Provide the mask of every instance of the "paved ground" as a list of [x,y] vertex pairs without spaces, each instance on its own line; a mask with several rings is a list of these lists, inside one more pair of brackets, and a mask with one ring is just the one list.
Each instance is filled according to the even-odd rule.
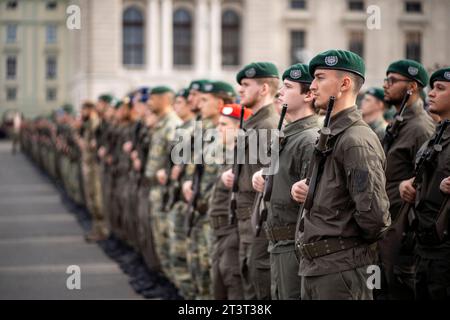
[[[0,139],[0,299],[141,299],[128,284],[128,278],[119,268],[116,263],[109,259],[96,244],[87,244],[83,238],[83,231],[74,217],[64,205],[57,190],[51,182],[45,177],[21,154],[12,155],[10,151],[10,143]],[[67,280],[71,275],[65,272],[70,265],[79,265],[81,272],[81,290],[69,290],[66,285]]]

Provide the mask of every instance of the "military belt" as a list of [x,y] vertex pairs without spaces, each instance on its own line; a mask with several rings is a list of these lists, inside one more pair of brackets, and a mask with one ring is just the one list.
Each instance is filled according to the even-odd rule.
[[296,227],[293,223],[292,225],[282,226],[276,226],[270,227],[266,225],[265,232],[266,232],[266,236],[269,241],[276,242],[281,241],[294,240],[295,238],[295,233]]
[[315,242],[303,244],[301,243],[297,244],[297,248],[301,256],[309,259],[310,260],[320,257],[328,255],[341,251],[350,249],[365,244],[360,239],[355,237],[349,238],[340,238],[330,238]]
[[212,229],[216,230],[221,228],[229,226],[228,217],[229,216],[211,216],[210,219],[210,221]]

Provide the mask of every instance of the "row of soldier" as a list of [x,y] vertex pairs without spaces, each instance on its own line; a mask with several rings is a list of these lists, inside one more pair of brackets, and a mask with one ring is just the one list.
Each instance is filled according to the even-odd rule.
[[[364,61],[350,51],[330,50],[318,54],[308,65],[296,64],[284,71],[280,85],[278,69],[271,63],[261,62],[248,64],[237,74],[238,92],[230,84],[220,81],[197,80],[175,94],[169,87],[141,88],[120,102],[105,94],[95,104],[87,102],[82,105],[80,120],[63,111],[53,122],[45,119],[25,123],[21,135],[24,149],[52,175],[61,178],[66,191],[75,202],[85,204],[93,218],[93,231],[85,237],[90,241],[102,241],[111,232],[141,252],[149,269],[162,271],[177,286],[184,298],[192,299],[372,299],[374,292],[367,282],[370,266],[379,265],[382,269],[381,289],[375,293],[377,299],[440,299],[449,297],[450,245],[446,235],[448,227],[449,161],[450,69],[438,70],[429,77],[423,66],[412,60],[394,61],[387,69],[383,87],[368,89],[358,110],[356,100],[365,78]],[[192,152],[187,163],[175,163],[172,154],[180,132],[188,133],[191,152],[196,138],[209,130],[216,130],[223,141],[203,140],[203,149],[219,146],[231,158],[221,162],[205,162],[203,153]],[[263,162],[249,163],[252,141],[274,147],[275,141],[248,138],[250,132],[262,137],[262,131],[279,128],[276,173],[270,174]],[[386,104],[395,108],[396,114],[389,126],[383,117]],[[424,107],[423,90],[429,84],[429,106]],[[245,152],[245,162],[238,162],[236,154],[239,148]],[[245,137],[239,147],[239,134]],[[238,94],[241,105],[234,104]]]

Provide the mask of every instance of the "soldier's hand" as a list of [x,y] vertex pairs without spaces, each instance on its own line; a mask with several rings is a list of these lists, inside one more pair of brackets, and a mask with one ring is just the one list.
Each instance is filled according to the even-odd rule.
[[450,177],[446,177],[448,178],[443,179],[440,185],[440,189],[443,193],[450,194]]
[[231,189],[233,185],[234,175],[231,168],[223,173],[221,177],[222,181],[227,188],[230,189]]
[[156,176],[159,183],[159,184],[164,185],[167,183],[167,175],[164,169],[161,169],[156,172]]
[[291,189],[291,197],[296,201],[300,203],[304,203],[306,199],[309,190],[309,186],[306,183],[306,179],[304,179],[295,183],[294,183]]
[[192,181],[187,181],[183,183],[182,188],[183,195],[185,199],[185,200],[189,202],[191,200],[193,192],[192,189]]
[[416,195],[416,191],[413,186],[412,184],[415,178],[410,178],[412,179],[406,180],[401,182],[399,186],[400,195],[402,199],[403,200],[410,203],[414,203]]
[[172,167],[171,174],[171,179],[175,181],[176,179],[177,181],[181,173],[182,169],[183,168],[179,165],[175,165]]
[[122,147],[123,151],[126,153],[130,153],[132,149],[132,142],[130,141],[128,141],[124,143]]
[[139,158],[139,155],[137,151],[135,150],[131,152],[130,157],[132,160],[135,160]]
[[140,159],[137,159],[133,160],[133,167],[135,171],[140,171],[141,169],[141,163]]
[[106,151],[105,146],[104,148],[103,146],[99,148],[98,153],[99,158],[103,159],[106,153]]
[[258,192],[263,192],[264,190],[265,180],[262,175],[262,170],[256,171],[252,178],[252,183],[253,189],[257,191]]
[[95,149],[97,145],[96,141],[97,140],[94,139],[90,140],[90,147],[93,149]]

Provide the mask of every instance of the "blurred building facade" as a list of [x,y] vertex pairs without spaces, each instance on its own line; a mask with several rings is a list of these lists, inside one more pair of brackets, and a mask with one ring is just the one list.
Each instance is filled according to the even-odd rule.
[[[223,79],[235,84],[235,75],[241,66],[254,60],[274,62],[281,70],[293,63],[300,62],[306,63],[318,52],[332,48],[349,49],[361,55],[366,61],[366,86],[382,85],[387,65],[395,59],[409,58],[421,61],[430,72],[438,66],[449,65],[450,42],[446,40],[450,32],[450,0],[220,0],[74,0],[70,1],[57,1],[57,25],[64,28],[67,15],[63,7],[75,3],[81,10],[81,30],[58,30],[57,45],[57,103],[64,101],[77,105],[86,98],[96,98],[100,93],[111,92],[120,97],[138,86],[165,84],[177,89],[187,85],[192,78]],[[20,101],[39,102],[35,108],[48,107],[45,100],[51,84],[45,76],[48,53],[45,26],[51,14],[46,9],[48,1],[23,1],[18,4],[32,2],[35,9],[27,9],[37,19],[42,18],[37,31],[25,41],[18,39],[19,60],[30,54],[28,64],[37,70],[32,73],[24,62],[17,64],[17,105],[21,107]],[[2,80],[8,73],[8,54],[12,49],[5,38],[12,15],[4,13],[8,1],[1,1],[0,27],[2,32]],[[10,80],[1,87],[0,102],[2,106],[12,104],[8,91],[14,84]],[[37,85],[34,95],[28,94],[22,82]],[[17,33],[22,34],[21,27],[23,22],[17,22]],[[23,29],[30,28],[26,19]],[[30,49],[25,50],[26,41]]]
[[70,100],[68,88],[69,78],[69,62],[70,56],[68,51],[69,45],[68,31],[66,27],[66,10],[69,0],[50,1],[36,0],[19,0],[15,1],[0,0],[0,114],[9,109],[18,109],[27,115],[32,116],[55,109]]

